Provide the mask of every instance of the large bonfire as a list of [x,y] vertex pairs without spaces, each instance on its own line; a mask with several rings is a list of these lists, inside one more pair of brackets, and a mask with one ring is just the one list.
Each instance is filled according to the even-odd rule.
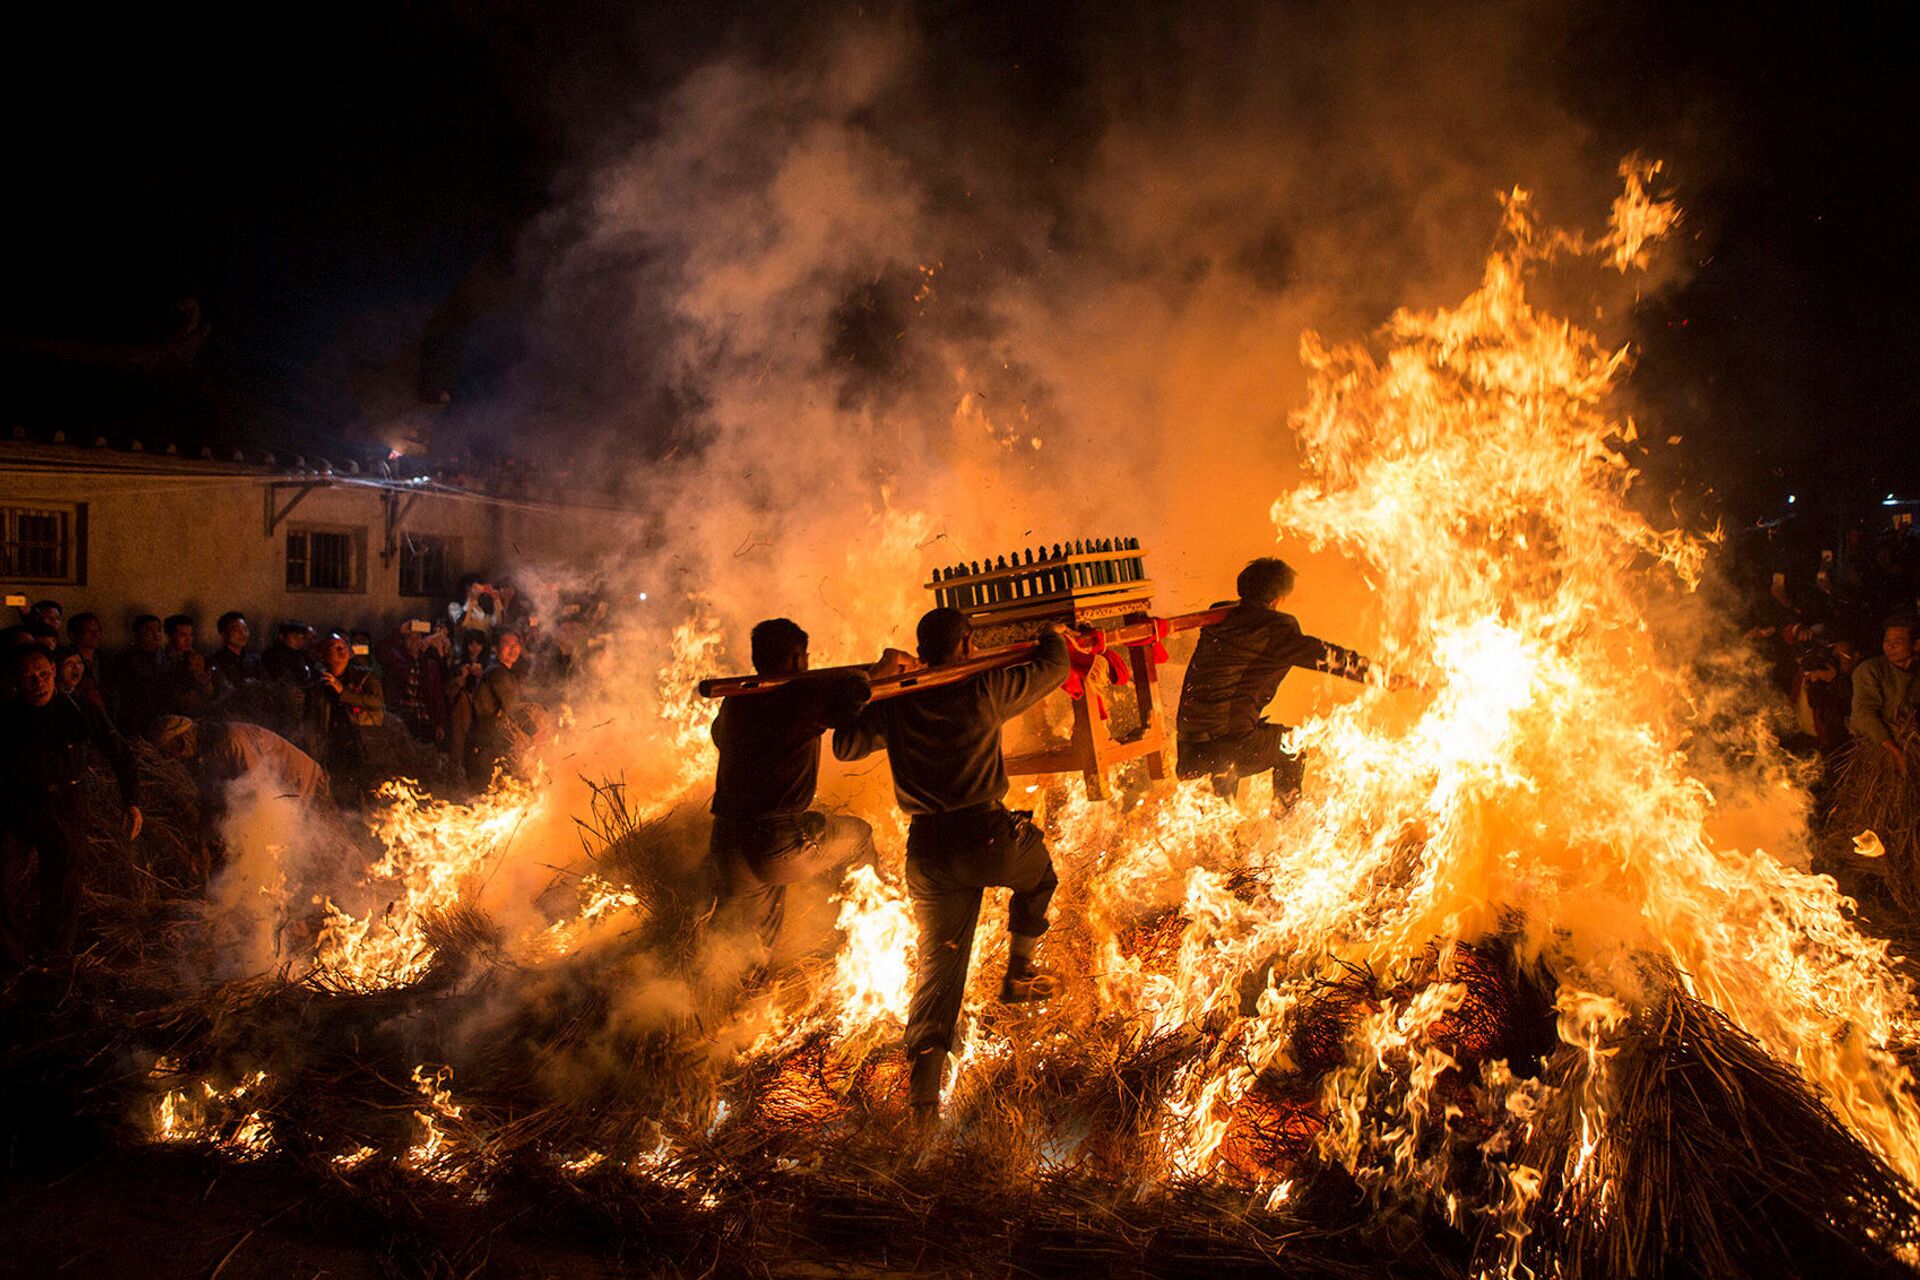
[[[1546,230],[1516,190],[1479,287],[1455,308],[1400,312],[1367,344],[1303,343],[1311,396],[1294,418],[1306,480],[1272,507],[1281,537],[1343,552],[1377,593],[1386,665],[1419,681],[1413,693],[1373,686],[1297,730],[1312,762],[1303,798],[1283,816],[1191,786],[1140,783],[1121,801],[1095,805],[1060,783],[1043,796],[1061,880],[1056,959],[1085,978],[1038,1013],[998,1010],[978,984],[941,1132],[927,1147],[904,1136],[899,1037],[913,938],[889,822],[878,820],[889,861],[842,886],[838,951],[744,997],[734,961],[691,928],[698,893],[674,863],[671,813],[696,809],[711,760],[692,680],[714,666],[715,636],[693,621],[679,630],[655,751],[675,756],[675,784],[648,795],[600,786],[579,825],[596,866],[510,923],[475,906],[505,858],[578,864],[567,850],[515,851],[516,833],[558,790],[506,780],[468,807],[395,787],[374,823],[385,854],[349,896],[306,902],[283,876],[219,901],[276,915],[279,971],[161,1001],[130,1030],[152,1070],[139,1119],[163,1140],[318,1163],[339,1175],[484,1197],[536,1167],[614,1199],[650,1196],[649,1229],[724,1235],[774,1201],[792,1210],[780,1241],[882,1260],[912,1246],[948,1265],[1005,1268],[939,1237],[974,1206],[1056,1223],[1022,1265],[1071,1267],[1098,1248],[1112,1264],[1172,1269],[1208,1257],[1327,1271],[1385,1256],[1443,1273],[1754,1272],[1797,1258],[1898,1271],[1919,1246],[1920,1120],[1912,1092],[1913,993],[1831,883],[1720,833],[1728,810],[1803,815],[1800,794],[1757,717],[1741,715],[1731,666],[1701,649],[1703,540],[1652,526],[1630,500],[1635,427],[1610,408],[1626,355],[1528,299],[1545,264],[1630,276],[1676,217],[1633,163],[1604,236]],[[983,928],[974,973],[992,975],[996,930]]]

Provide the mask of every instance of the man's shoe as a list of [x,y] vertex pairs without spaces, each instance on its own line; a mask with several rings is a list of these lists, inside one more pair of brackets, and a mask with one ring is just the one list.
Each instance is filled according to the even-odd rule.
[[1004,1003],[1018,1003],[1047,1000],[1059,994],[1064,985],[1056,974],[1029,963],[1010,965],[1001,987],[1000,1000]]

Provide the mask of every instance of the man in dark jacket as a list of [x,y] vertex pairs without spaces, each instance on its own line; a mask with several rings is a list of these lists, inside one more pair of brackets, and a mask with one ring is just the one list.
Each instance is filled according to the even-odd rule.
[[472,723],[467,768],[469,781],[476,789],[487,786],[498,767],[513,754],[515,729],[512,717],[522,700],[524,646],[520,635],[510,628],[497,632],[494,658],[472,689]]
[[1223,620],[1203,629],[1184,678],[1177,713],[1177,775],[1183,779],[1212,776],[1216,790],[1232,795],[1241,777],[1272,770],[1275,801],[1286,806],[1297,798],[1305,774],[1302,759],[1282,747],[1289,726],[1267,723],[1262,715],[1288,671],[1300,666],[1364,682],[1371,662],[1355,652],[1302,633],[1296,617],[1278,610],[1293,589],[1296,573],[1282,560],[1262,557],[1249,563],[1236,580],[1240,599]]
[[[1002,803],[1009,787],[1001,749],[1001,727],[1060,686],[1071,670],[1064,632],[1057,624],[1041,634],[1035,658],[958,682],[867,706],[852,724],[833,733],[833,752],[844,761],[886,749],[899,805],[910,817],[906,874],[919,932],[916,985],[908,1016],[906,1047],[911,1068],[910,1098],[917,1114],[927,1118],[938,1111],[941,1083],[963,997],[984,887],[1011,888],[1009,966],[1000,997],[1009,1002],[1049,998],[1059,990],[1058,978],[1033,963],[1037,943],[1048,927],[1047,907],[1058,883],[1041,833],[1028,814],[1008,812]],[[974,656],[970,623],[958,609],[938,608],[923,616],[918,627],[919,658],[930,667]]]
[[871,667],[809,672],[809,635],[788,618],[761,621],[751,632],[751,657],[757,674],[792,678],[772,690],[725,699],[711,730],[718,752],[710,846],[721,913],[731,925],[756,929],[764,945],[772,947],[783,923],[786,886],[816,879],[837,881],[849,867],[874,860],[871,825],[856,817],[813,812],[823,733],[851,724],[869,699],[869,681],[906,668],[906,655],[890,649]]
[[111,706],[107,692],[108,686],[102,651],[104,629],[97,615],[89,611],[71,617],[67,623],[67,631],[71,645],[81,657],[85,665],[84,687],[90,691],[90,697],[99,700],[103,706]]
[[276,627],[274,642],[265,649],[260,664],[261,684],[256,693],[262,722],[282,735],[303,740],[306,692],[315,675],[314,655],[310,649],[309,629],[301,622],[285,619]]
[[[88,746],[96,748],[112,766],[126,810],[129,838],[137,837],[143,821],[138,805],[138,773],[134,754],[102,713],[57,692],[52,660],[39,649],[25,649],[14,655],[13,672],[19,696],[0,706],[0,856],[0,886],[5,908],[0,933],[9,960],[19,966],[63,960],[72,954],[77,935],[82,874],[89,831],[80,785],[89,767]],[[25,859],[38,853],[38,905],[35,913],[26,911]]]
[[208,659],[208,668],[223,694],[243,694],[264,677],[261,657],[250,648],[251,630],[246,615],[237,611],[230,611],[220,617],[216,625],[222,644]]
[[334,795],[343,801],[357,800],[372,782],[361,730],[383,724],[384,704],[380,683],[370,669],[353,662],[351,645],[343,634],[332,631],[320,647],[320,665],[305,699],[309,754],[321,762],[331,776]]
[[303,691],[313,678],[313,662],[308,650],[308,630],[304,623],[287,619],[277,627],[275,640],[262,657],[262,671],[265,677]]
[[109,706],[116,724],[123,734],[142,734],[157,716],[169,712],[170,671],[163,653],[165,637],[160,618],[145,613],[134,620],[132,628],[133,647],[118,656],[108,688]]
[[167,685],[165,713],[192,716],[210,715],[223,705],[225,691],[217,685],[206,656],[198,650],[196,623],[190,615],[176,614],[167,618],[164,625],[166,644],[162,657]]
[[385,701],[389,712],[399,717],[416,740],[428,743],[444,741],[447,729],[447,695],[444,682],[444,669],[434,648],[429,645],[426,624],[410,622],[384,639],[377,652],[383,672]]

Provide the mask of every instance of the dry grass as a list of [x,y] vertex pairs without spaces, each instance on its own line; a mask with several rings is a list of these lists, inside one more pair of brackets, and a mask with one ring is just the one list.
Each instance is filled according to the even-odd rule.
[[1897,736],[1908,756],[1904,765],[1873,743],[1858,739],[1848,747],[1837,769],[1829,824],[1835,858],[1851,858],[1852,837],[1869,829],[1878,836],[1886,854],[1877,870],[1898,907],[1909,918],[1920,916],[1920,734],[1912,722],[1901,725]]
[[[779,1052],[743,1056],[715,1037],[740,991],[725,984],[702,990],[689,973],[694,892],[677,875],[668,832],[637,820],[617,784],[601,786],[581,836],[601,875],[634,886],[646,906],[638,924],[582,952],[530,969],[510,963],[485,917],[463,910],[433,923],[436,964],[418,984],[361,995],[276,975],[221,985],[191,979],[205,926],[189,882],[140,865],[95,901],[98,941],[68,978],[16,978],[0,996],[7,1037],[0,1072],[15,1141],[30,1141],[50,1108],[84,1116],[114,1143],[149,1142],[157,1093],[268,1075],[242,1104],[212,1111],[208,1144],[230,1143],[254,1112],[273,1128],[274,1160],[360,1208],[390,1248],[396,1233],[443,1241],[454,1223],[484,1239],[504,1218],[649,1273],[774,1274],[848,1267],[871,1274],[1462,1276],[1486,1267],[1505,1247],[1486,1219],[1442,1220],[1442,1187],[1425,1199],[1371,1195],[1321,1154],[1323,1078],[1347,1062],[1354,1023],[1441,980],[1467,992],[1432,1035],[1458,1064],[1435,1087],[1458,1118],[1439,1135],[1453,1189],[1472,1189],[1496,1174],[1479,1148],[1505,1120],[1478,1088],[1481,1064],[1499,1061],[1557,1087],[1533,1128],[1527,1161],[1546,1173],[1545,1204],[1526,1247],[1532,1265],[1574,1276],[1778,1274],[1833,1260],[1859,1276],[1897,1271],[1894,1247],[1917,1242],[1913,1192],[1845,1130],[1797,1078],[1713,1012],[1675,992],[1635,1022],[1610,1070],[1613,1143],[1600,1152],[1613,1188],[1604,1212],[1566,1179],[1586,1058],[1557,1041],[1549,975],[1522,971],[1501,941],[1437,951],[1404,974],[1344,969],[1288,1016],[1288,1070],[1264,1072],[1236,1102],[1208,1178],[1193,1183],[1152,1174],[1168,1097],[1184,1069],[1229,1061],[1245,1024],[1234,1020],[1146,1035],[1077,994],[1044,1011],[993,1011],[1003,1040],[1032,1048],[972,1066],[937,1135],[915,1133],[905,1112],[902,1061],[893,1043],[817,1031]],[[459,1115],[437,1114],[442,1154],[421,1168],[420,1065],[451,1064]],[[1173,959],[1185,921],[1163,911],[1131,923],[1121,943],[1131,955]],[[153,806],[162,861],[188,840],[184,798]],[[636,1017],[635,986],[679,983],[696,997]],[[817,973],[802,963],[759,998],[797,1002]],[[1252,1191],[1287,1180],[1294,1190],[1278,1210],[1254,1210]],[[427,1250],[420,1274],[459,1273],[458,1258]],[[1092,941],[1067,927],[1053,945],[1088,959]],[[380,1154],[350,1169],[335,1160],[364,1145]],[[180,787],[147,758],[155,788]]]

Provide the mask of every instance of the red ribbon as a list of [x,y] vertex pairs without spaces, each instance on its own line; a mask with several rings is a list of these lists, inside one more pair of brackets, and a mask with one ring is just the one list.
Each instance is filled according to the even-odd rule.
[[[1070,671],[1062,686],[1071,698],[1079,700],[1087,694],[1087,679],[1096,660],[1105,650],[1106,640],[1104,633],[1093,631],[1066,636],[1069,651]],[[1096,696],[1095,701],[1102,719],[1108,718],[1104,701]]]
[[[1109,682],[1117,686],[1129,685],[1132,678],[1130,668],[1119,653],[1109,650],[1106,634],[1095,629],[1067,636],[1071,671],[1061,687],[1074,699],[1080,699],[1088,694],[1088,680],[1096,663],[1104,661],[1107,667]],[[1101,719],[1110,718],[1104,698],[1095,694],[1093,700]],[[1156,619],[1156,632],[1163,635],[1165,624]],[[1164,656],[1156,640],[1156,648]]]

